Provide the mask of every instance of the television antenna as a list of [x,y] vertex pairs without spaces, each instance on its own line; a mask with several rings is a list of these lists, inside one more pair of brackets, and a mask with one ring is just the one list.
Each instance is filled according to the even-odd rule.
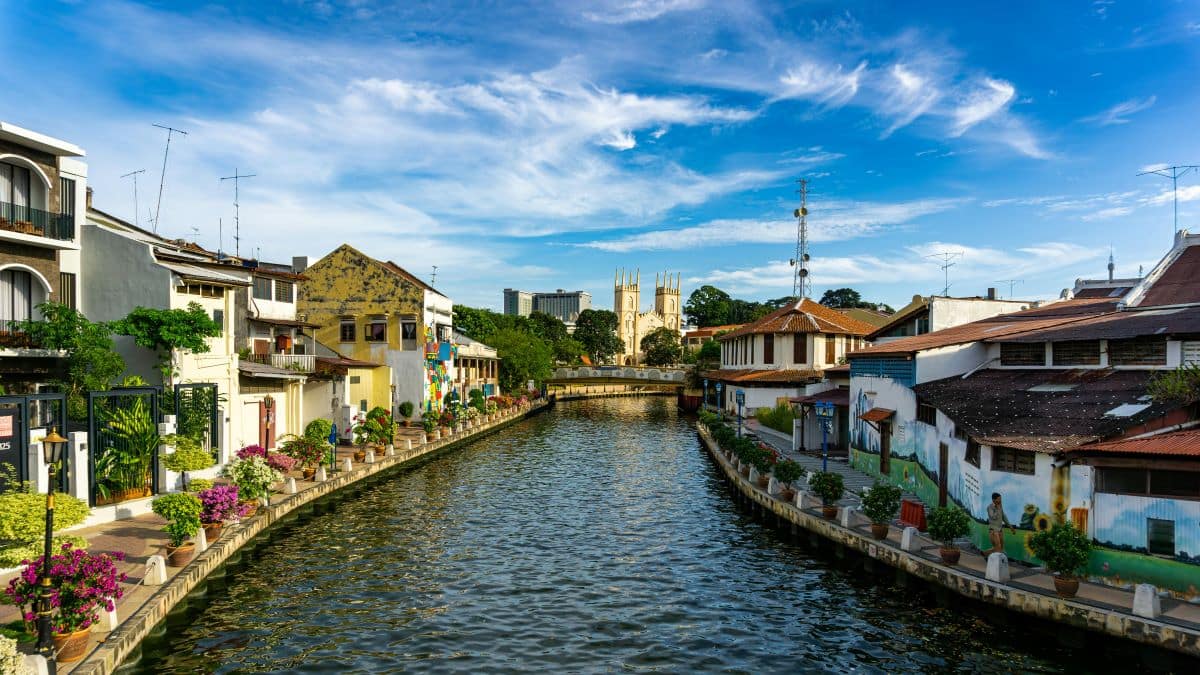
[[433,286],[436,284],[436,279],[438,267],[437,265],[432,265],[432,271],[430,285]]
[[961,250],[956,252],[941,252],[928,255],[925,257],[942,259],[942,264],[938,266],[942,269],[944,276],[944,287],[942,292],[942,296],[948,296],[950,287],[949,276],[949,269],[958,263],[951,261],[964,255]]
[[1003,284],[1008,284],[1009,288],[1009,293],[1006,297],[1009,299],[1013,299],[1013,290],[1015,285],[1024,282],[1020,279],[1010,279],[1008,280],[999,280],[994,283]]
[[240,179],[253,177],[257,174],[250,174],[246,175],[240,174],[236,167],[234,176],[220,178],[221,183],[227,180],[233,180],[235,187],[235,196],[234,200],[235,212],[235,257],[240,257],[240,215],[239,192],[239,185]]
[[798,299],[809,298],[811,291],[811,280],[809,276],[808,264],[810,260],[808,249],[807,209],[806,204],[808,180],[803,178],[797,181],[800,187],[797,191],[800,196],[800,206],[792,212],[797,221],[797,234],[795,254],[788,262],[794,268],[793,283],[793,297]]
[[133,181],[133,186],[135,206],[134,215],[135,213],[134,222],[136,228],[138,225],[138,199],[137,178],[138,174],[145,173],[145,169],[139,169],[120,176],[121,178],[132,177]]
[[156,234],[159,221],[162,194],[163,190],[167,160],[171,138],[174,133],[179,133],[186,136],[188,132],[171,127],[158,124],[153,124],[153,126],[167,130],[168,134],[164,151],[164,156],[162,168],[160,174],[160,181],[153,225],[153,230]]
[[1177,182],[1179,178],[1190,172],[1200,169],[1200,165],[1176,165],[1153,170],[1140,172],[1136,176],[1142,176],[1151,174],[1170,179],[1172,183],[1174,209],[1173,234],[1179,230],[1178,223],[1178,197]]
[[197,243],[198,237],[201,229],[193,225],[191,228],[193,235],[193,244]]

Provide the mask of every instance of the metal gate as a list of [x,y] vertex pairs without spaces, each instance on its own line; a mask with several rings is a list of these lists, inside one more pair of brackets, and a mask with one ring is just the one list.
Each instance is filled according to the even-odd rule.
[[[34,477],[34,471],[29,462],[29,447],[31,442],[30,431],[39,428],[48,431],[53,428],[63,435],[67,435],[66,396],[62,393],[45,393],[41,394],[0,397],[0,463],[8,463],[15,467],[18,482],[31,481]],[[57,474],[58,490],[66,492],[69,482],[69,476],[72,469],[69,451],[63,458]],[[0,492],[11,487],[4,484],[4,479],[0,477]]]
[[123,388],[99,392],[88,392],[89,472],[89,500],[91,505],[110,504],[157,494],[160,488],[158,482],[159,410],[160,388],[155,386]]
[[218,386],[214,383],[188,383],[174,385],[174,394],[172,399],[173,411],[176,417],[176,434],[187,436],[199,442],[204,448],[219,457],[220,443],[220,435],[218,431]]

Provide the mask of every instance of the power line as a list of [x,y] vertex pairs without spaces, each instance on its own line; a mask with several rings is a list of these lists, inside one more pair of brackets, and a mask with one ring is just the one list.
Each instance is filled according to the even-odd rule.
[[138,199],[137,178],[138,174],[144,173],[146,169],[139,169],[120,176],[122,178],[129,177],[133,177],[133,186],[135,206],[134,215],[134,225],[139,227],[138,218]]
[[1200,165],[1177,165],[1146,171],[1137,174],[1137,176],[1142,176],[1151,174],[1170,179],[1172,181],[1172,185],[1174,208],[1173,231],[1173,237],[1179,229],[1178,222],[1178,198],[1177,183],[1178,179],[1191,171],[1200,170]]
[[942,294],[944,296],[948,296],[950,287],[949,276],[949,268],[957,264],[950,260],[964,256],[962,251],[956,252],[941,252],[928,255],[925,257],[938,258],[943,261],[939,267],[944,271],[944,288]]
[[235,187],[235,196],[234,200],[235,212],[235,257],[240,257],[240,215],[239,192],[239,181],[243,178],[255,177],[257,174],[252,174],[244,175],[239,173],[237,167],[233,176],[219,178],[221,182],[228,180],[233,180]]
[[153,231],[157,233],[161,205],[161,201],[165,176],[165,171],[167,164],[167,160],[171,138],[173,133],[179,133],[186,136],[187,132],[182,130],[167,126],[156,124],[152,126],[167,130],[168,134],[164,151],[164,156],[162,168],[160,174],[160,181],[153,225]]
[[808,264],[810,260],[808,249],[807,209],[806,205],[808,180],[803,178],[797,181],[800,187],[797,191],[800,196],[800,207],[794,210],[794,215],[797,219],[797,232],[796,247],[794,257],[790,259],[790,265],[795,268],[793,278],[793,298],[809,298],[811,291],[811,280],[809,276]]

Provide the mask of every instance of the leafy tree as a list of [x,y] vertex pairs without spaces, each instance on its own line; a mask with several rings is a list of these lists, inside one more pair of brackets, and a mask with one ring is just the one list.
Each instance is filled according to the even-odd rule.
[[721,359],[721,345],[716,339],[709,339],[703,343],[697,353],[696,363],[698,368],[702,370],[711,370],[719,367]]
[[206,339],[219,336],[223,328],[209,317],[207,312],[199,303],[190,302],[187,309],[171,309],[167,310],[136,307],[128,316],[111,324],[115,332],[133,337],[136,344],[155,351],[160,357],[159,368],[163,375],[164,381],[168,386],[176,373],[175,356],[177,351],[193,353],[208,353],[209,347]]
[[769,311],[774,311],[782,308],[785,306],[793,305],[798,299],[794,296],[786,296],[769,300],[762,303]]
[[533,334],[552,345],[569,338],[565,323],[557,317],[544,312],[536,311],[530,314],[528,318]]
[[67,369],[65,378],[51,382],[67,395],[69,418],[77,420],[86,419],[86,392],[107,390],[111,384],[125,369],[125,362],[115,350],[110,327],[102,323],[92,323],[79,312],[63,304],[48,302],[39,305],[43,320],[22,322],[19,330],[27,334],[35,344],[44,349],[67,351]]
[[644,355],[645,364],[651,366],[664,366],[678,363],[682,357],[682,347],[680,341],[680,336],[677,331],[664,327],[659,327],[642,338],[640,346]]
[[499,377],[501,389],[508,392],[523,391],[528,380],[533,380],[539,385],[550,375],[553,350],[542,340],[528,332],[505,328],[498,331],[490,338],[490,345],[497,349],[500,360]]
[[746,301],[738,299],[732,299],[730,303],[729,323],[738,324],[750,323],[759,319],[769,314],[773,309],[764,304],[754,301]]
[[476,340],[487,343],[487,339],[498,330],[495,317],[502,316],[485,309],[478,309],[460,305],[453,305],[453,321],[455,329],[459,332]]
[[569,365],[574,365],[580,362],[582,357],[586,352],[582,343],[568,336],[566,339],[556,342],[553,346],[555,361],[561,363]]
[[684,312],[692,323],[700,327],[722,325],[730,323],[731,305],[731,297],[723,291],[711,285],[703,285],[692,292],[684,306]]
[[577,317],[574,339],[581,343],[595,364],[603,363],[616,354],[623,351],[625,346],[623,340],[617,335],[618,321],[617,315],[613,311],[585,309]]
[[863,300],[861,296],[856,290],[850,288],[826,289],[820,300],[820,304],[831,308],[842,309],[859,308],[890,312],[894,311],[890,306],[884,303],[876,303]]

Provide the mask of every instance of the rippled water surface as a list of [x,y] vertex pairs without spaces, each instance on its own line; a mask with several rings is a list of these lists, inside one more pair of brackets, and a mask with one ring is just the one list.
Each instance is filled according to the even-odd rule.
[[917,582],[898,586],[895,571],[839,558],[757,521],[737,505],[698,444],[693,424],[674,410],[673,399],[657,398],[572,402],[418,467],[400,471],[290,527],[276,528],[273,538],[209,585],[208,593],[146,643],[141,672],[639,672],[1056,671],[1107,670],[1126,656],[1067,649],[1049,629],[998,613],[990,620],[973,613],[941,608]]

